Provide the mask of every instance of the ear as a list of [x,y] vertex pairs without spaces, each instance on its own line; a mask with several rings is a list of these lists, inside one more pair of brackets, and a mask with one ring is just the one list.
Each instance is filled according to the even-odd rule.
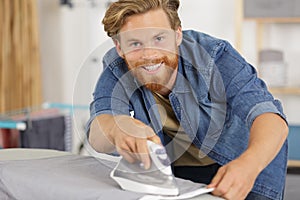
[[176,36],[176,45],[179,46],[180,45],[182,41],[182,36],[183,38],[182,33],[182,29],[180,25],[175,32]]
[[115,39],[113,39],[113,41],[115,45],[117,52],[118,53],[120,57],[124,58],[124,54],[121,48],[121,46],[119,40]]

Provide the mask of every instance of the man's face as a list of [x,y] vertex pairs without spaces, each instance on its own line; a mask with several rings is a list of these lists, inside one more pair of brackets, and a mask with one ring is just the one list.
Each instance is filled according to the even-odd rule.
[[136,77],[141,84],[146,86],[150,90],[159,92],[164,91],[170,91],[175,83],[178,65],[178,47],[181,41],[181,31],[180,27],[177,31],[172,30],[167,16],[163,10],[154,10],[143,14],[128,17],[120,32],[119,41],[116,45],[118,52],[125,60],[131,73]]

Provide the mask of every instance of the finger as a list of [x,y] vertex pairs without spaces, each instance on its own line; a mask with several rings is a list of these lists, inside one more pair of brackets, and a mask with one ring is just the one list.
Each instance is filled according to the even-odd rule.
[[145,169],[149,169],[151,164],[151,162],[148,149],[147,145],[146,140],[141,140],[135,144],[137,144],[137,150],[139,153],[139,158],[140,160],[143,164]]
[[232,184],[230,188],[229,188],[227,192],[223,197],[227,199],[245,199],[247,195],[250,191],[250,190],[252,190],[247,187],[244,186],[246,185],[239,183],[241,182],[236,182]]
[[134,163],[136,161],[135,157],[131,154],[133,153],[127,152],[129,151],[120,150],[118,151],[121,156],[127,161],[130,163]]
[[158,144],[162,145],[161,141],[159,137],[160,136],[155,135],[154,136],[148,137],[147,140],[149,140],[157,144]]
[[116,148],[120,155],[124,157],[124,159],[131,163],[134,163],[136,160],[136,158],[132,152],[132,148],[127,144],[131,142],[121,141],[122,142],[117,141],[116,146]]
[[247,194],[242,188],[242,187],[239,186],[242,184],[235,185],[237,184],[233,185],[228,189],[227,190],[221,197],[223,198],[232,200],[237,199],[245,199]]
[[225,172],[225,171],[222,167],[220,168],[219,169],[209,185],[208,184],[207,188],[212,188],[217,186],[221,180]]
[[230,190],[232,190],[233,193],[234,191],[234,190],[232,178],[229,174],[225,172],[222,177],[222,178],[218,183],[213,192],[214,195],[218,196],[222,196],[227,195]]
[[136,138],[130,137],[128,137],[124,139],[124,144],[123,142],[124,148],[125,149],[126,149],[130,152],[134,153],[138,153],[138,151],[136,145]]
[[158,137],[152,128],[146,125],[147,126],[142,127],[145,129],[143,130],[146,137],[147,138],[156,137],[154,136]]

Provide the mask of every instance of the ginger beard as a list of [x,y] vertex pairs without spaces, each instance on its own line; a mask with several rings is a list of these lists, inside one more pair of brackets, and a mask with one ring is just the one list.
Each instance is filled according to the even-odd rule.
[[170,90],[173,88],[168,88],[168,84],[171,78],[174,73],[177,73],[178,63],[178,56],[176,53],[170,54],[172,53],[167,53],[170,55],[165,55],[160,58],[150,59],[152,60],[145,60],[133,62],[129,62],[126,58],[126,55],[125,58],[124,58],[127,64],[128,68],[134,77],[136,77],[139,82],[148,89],[154,92],[158,92],[162,90],[164,88],[168,90]]

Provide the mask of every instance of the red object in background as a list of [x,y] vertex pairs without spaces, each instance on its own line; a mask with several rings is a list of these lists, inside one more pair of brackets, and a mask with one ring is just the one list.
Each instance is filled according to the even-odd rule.
[[14,129],[0,129],[0,147],[5,148],[18,148],[19,146],[19,134],[20,134],[18,130]]

